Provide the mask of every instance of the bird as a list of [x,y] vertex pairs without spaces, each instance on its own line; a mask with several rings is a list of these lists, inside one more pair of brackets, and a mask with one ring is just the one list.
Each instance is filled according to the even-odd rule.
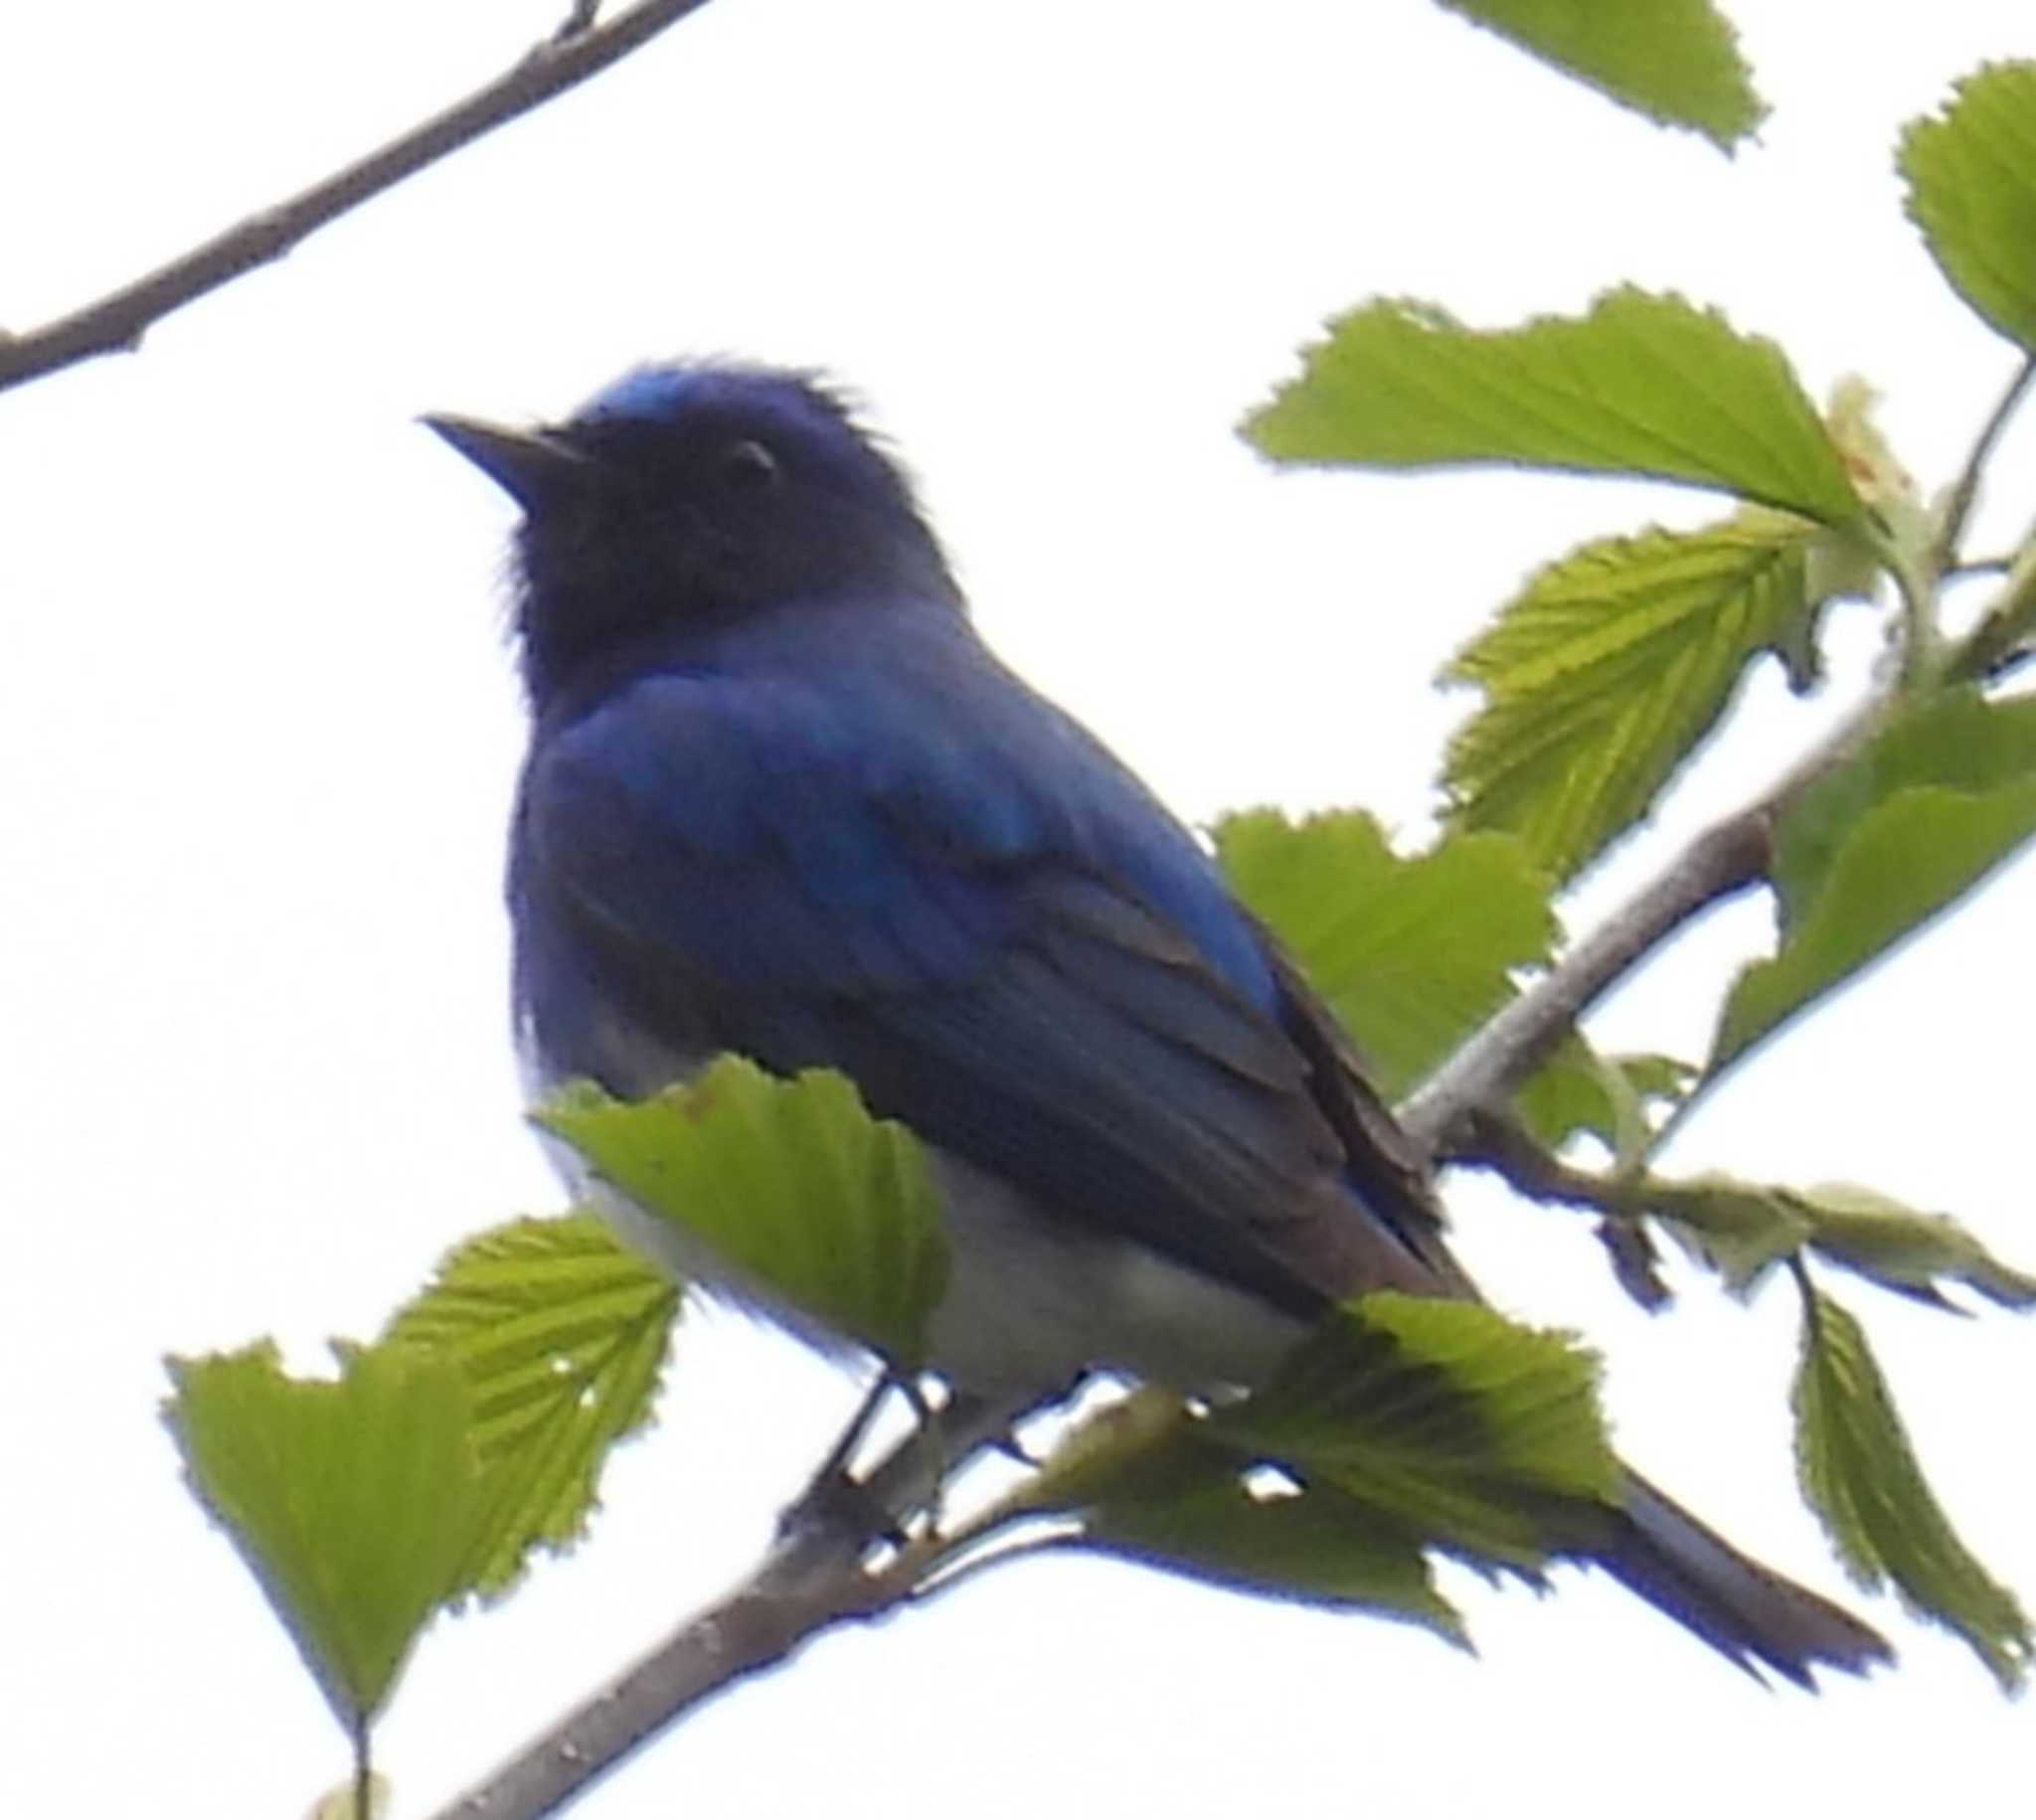
[[[1193,1397],[1250,1389],[1336,1305],[1374,1289],[1468,1300],[1478,1292],[1446,1246],[1437,1191],[1333,1015],[1228,887],[1208,850],[1098,738],[1010,671],[987,646],[906,467],[842,391],[817,374],[722,360],[679,360],[633,369],[559,423],[526,429],[445,414],[423,419],[520,509],[511,567],[512,628],[532,730],[512,814],[507,881],[516,1036],[533,1091],[584,1078],[620,1097],[647,1098],[734,1053],[778,1075],[834,1069],[927,1146],[947,1229],[950,1272],[929,1326],[928,1363],[956,1388],[1018,1406],[1045,1401],[1085,1371],[1120,1373]],[[1862,1672],[1891,1655],[1879,1634],[1835,1604],[1749,1558],[1629,1469],[1616,1506],[1581,1553],[1740,1666],[1814,1687],[1815,1668]],[[662,1222],[607,1200],[625,1235],[679,1272],[759,1302],[823,1347],[841,1344]]]

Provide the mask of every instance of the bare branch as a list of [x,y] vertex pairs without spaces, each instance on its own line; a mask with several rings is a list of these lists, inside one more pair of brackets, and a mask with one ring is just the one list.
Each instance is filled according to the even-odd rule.
[[168,263],[71,314],[18,336],[0,335],[0,391],[88,359],[137,348],[146,329],[178,308],[284,254],[312,233],[427,166],[603,70],[708,2],[704,0],[641,0],[605,25],[594,25],[595,4],[578,4],[555,36],[531,50],[510,72],[375,151],[286,201],[257,213]]
[[716,1695],[787,1658],[806,1640],[845,1621],[877,1618],[921,1596],[932,1574],[969,1536],[930,1535],[900,1549],[894,1558],[873,1572],[866,1560],[896,1514],[924,1506],[950,1469],[976,1446],[1006,1435],[1025,1406],[956,1393],[931,1425],[909,1435],[866,1476],[858,1499],[830,1498],[813,1490],[787,1514],[778,1542],[756,1572],[718,1602],[689,1618],[658,1646],[520,1748],[510,1759],[441,1811],[435,1820],[532,1820],[557,1812],[670,1724]]
[[1769,857],[1771,810],[1766,800],[1700,834],[1669,867],[1573,949],[1552,970],[1490,1020],[1398,1109],[1403,1125],[1427,1150],[1439,1148],[1465,1113],[1496,1105],[1532,1073],[1592,1003],[1673,932],[1704,910],[1765,877]]
[[910,1597],[922,1564],[906,1554],[880,1573],[865,1572],[852,1551],[842,1551],[823,1566],[810,1560],[774,1560],[747,1583],[680,1626],[668,1639],[540,1736],[474,1789],[443,1809],[439,1820],[530,1820],[558,1811],[678,1716],[733,1685],[778,1663],[813,1635],[849,1619],[876,1617]]

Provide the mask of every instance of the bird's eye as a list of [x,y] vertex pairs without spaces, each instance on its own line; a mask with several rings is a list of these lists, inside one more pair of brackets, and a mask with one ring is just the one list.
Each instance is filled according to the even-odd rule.
[[755,440],[745,439],[734,442],[722,451],[718,459],[718,471],[723,482],[733,491],[755,492],[764,490],[774,484],[779,475],[778,463],[769,450]]

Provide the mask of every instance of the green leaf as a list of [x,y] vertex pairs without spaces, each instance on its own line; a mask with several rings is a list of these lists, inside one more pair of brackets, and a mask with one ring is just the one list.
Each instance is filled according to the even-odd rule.
[[1951,285],[1978,315],[2009,339],[2036,353],[2036,62],[1990,64],[1957,83],[1945,114],[1911,121],[1902,138],[1897,165],[1908,185],[1907,210]]
[[1015,1513],[1078,1516],[1085,1544],[1103,1551],[1248,1592],[1346,1606],[1425,1624],[1456,1644],[1466,1643],[1458,1614],[1436,1590],[1420,1538],[1408,1526],[1324,1484],[1301,1489],[1266,1469],[1249,1453],[1227,1446],[1174,1396],[1148,1387],[1086,1417],[1065,1435],[1010,1507]]
[[1597,1362],[1561,1337],[1527,1331],[1481,1306],[1379,1293],[1337,1312],[1258,1394],[1210,1414],[1185,1411],[1178,1399],[1148,1389],[1077,1425],[1010,1505],[1009,1516],[1074,1514],[1088,1545],[1247,1590],[1347,1604],[1422,1623],[1461,1643],[1460,1620],[1435,1589],[1423,1552],[1433,1547],[1533,1577],[1551,1551],[1589,1545],[1621,1481],[1596,1405]]
[[1705,1071],[1713,1079],[1787,1022],[1846,982],[1918,930],[2006,860],[2036,829],[2036,778],[1979,795],[1936,786],[1901,789],[1871,810],[1839,845],[1805,913],[1788,928],[1777,956],[1744,967],[1727,997]]
[[1577,1546],[1602,1505],[1616,1496],[1621,1473],[1609,1445],[1597,1400],[1598,1362],[1568,1337],[1521,1328],[1486,1307],[1380,1292],[1347,1306],[1296,1352],[1268,1386],[1242,1404],[1219,1411],[1209,1423],[1217,1439],[1293,1467],[1307,1484],[1329,1484],[1429,1544],[1475,1560],[1532,1572],[1551,1551]]
[[[1274,810],[1255,810],[1227,816],[1214,829],[1219,862],[1240,898],[1279,938],[1360,1048],[1376,1085],[1390,1097],[1405,1093],[1517,994],[1516,971],[1546,964],[1560,935],[1543,877],[1528,864],[1516,839],[1491,833],[1450,833],[1425,854],[1399,856],[1374,818],[1359,811],[1328,812],[1292,824]],[[1518,1111],[1551,1149],[1579,1129],[1594,1129],[1612,1144],[1625,1093],[1641,1100],[1678,1097],[1691,1071],[1664,1058],[1628,1058],[1607,1065],[1574,1036],[1566,1039],[1521,1091]]]
[[1865,512],[1834,444],[1780,349],[1766,338],[1738,334],[1716,311],[1701,310],[1678,297],[1620,288],[1599,298],[1583,319],[1536,318],[1516,330],[1469,330],[1433,305],[1403,300],[1374,301],[1331,324],[1328,339],[1307,352],[1302,375],[1248,418],[1243,433],[1275,460],[1396,468],[1498,462],[1664,479],[1710,487],[1836,526],[1856,525]]
[[1799,925],[1831,875],[1836,858],[1874,809],[1906,789],[1934,785],[1976,796],[2019,787],[2036,779],[2036,697],[1988,704],[1974,689],[1948,691],[1882,731],[1857,757],[1807,791],[1778,826],[1773,874],[1784,931]]
[[1211,1483],[1164,1498],[1116,1501],[1091,1510],[1084,1525],[1084,1540],[1099,1550],[1239,1590],[1343,1606],[1422,1624],[1461,1647],[1468,1645],[1458,1613],[1436,1589],[1427,1557],[1406,1530],[1382,1523],[1376,1511],[1330,1487],[1272,1493],[1232,1472]]
[[898,1368],[916,1367],[924,1356],[926,1322],[945,1283],[946,1249],[938,1203],[925,1155],[903,1126],[870,1118],[849,1080],[818,1071],[784,1082],[737,1058],[723,1058],[695,1082],[639,1103],[614,1102],[590,1086],[570,1089],[533,1115],[536,1122],[574,1147],[598,1174],[636,1204],[698,1238],[766,1296],[868,1346]]
[[1959,1282],[2005,1308],[2036,1307],[2036,1276],[2016,1270],[1992,1254],[1973,1235],[1948,1216],[1921,1213],[1868,1189],[1839,1183],[1800,1189],[1755,1183],[1717,1173],[1680,1181],[1648,1174],[1631,1184],[1633,1210],[1661,1219],[1692,1253],[1718,1270],[1735,1292],[1744,1294],[1762,1280],[1775,1262],[1807,1248],[1894,1291],[1940,1307],[1951,1307],[1939,1285]]
[[1621,1162],[1638,1155],[1654,1129],[1650,1109],[1657,1105],[1672,1107],[1686,1092],[1697,1072],[1691,1065],[1663,1055],[1597,1056],[1573,1037],[1517,1091],[1514,1109],[1532,1136],[1545,1148],[1555,1152],[1580,1134],[1596,1136]]
[[1442,0],[1442,4],[1519,45],[1530,54],[1655,122],[1695,129],[1726,152],[1757,128],[1768,110],[1754,89],[1732,26],[1705,0],[1621,0],[1615,5],[1578,5],[1575,0]]
[[452,1595],[485,1508],[482,1475],[471,1443],[472,1403],[457,1367],[399,1343],[341,1350],[338,1381],[302,1381],[285,1377],[271,1343],[231,1354],[168,1361],[175,1390],[163,1410],[194,1491],[249,1564],[347,1733],[356,1737],[386,1701],[414,1639],[439,1603]]
[[1373,1065],[1382,1091],[1396,1096],[1422,1077],[1515,993],[1511,969],[1546,962],[1559,931],[1548,905],[1546,884],[1527,863],[1516,841],[1491,834],[1451,835],[1428,853],[1406,858],[1394,853],[1377,821],[1362,812],[1321,813],[1294,825],[1272,810],[1227,816],[1214,832],[1219,860],[1237,894],[1281,939]]
[[1443,775],[1457,826],[1519,834],[1533,862],[1560,879],[1569,877],[1649,812],[1670,777],[1717,724],[1744,669],[1763,651],[1782,647],[1814,609],[1805,586],[1813,528],[1801,520],[1746,513],[1694,533],[1651,532],[1588,544],[1538,573],[1492,624],[1448,663],[1443,678],[1479,686],[1486,704],[1450,741]]
[[2004,1307],[2025,1309],[2036,1305],[2036,1277],[2012,1268],[1997,1258],[1972,1235],[1948,1216],[1921,1213],[1863,1187],[1828,1184],[1792,1193],[1789,1198],[1809,1228],[1809,1243],[1825,1257],[1891,1289],[1940,1306],[1950,1306],[1938,1285],[1943,1281],[1957,1281]]
[[1953,1630],[1974,1650],[2006,1691],[2020,1688],[2036,1641],[2015,1596],[1997,1583],[1961,1544],[1929,1488],[1862,1328],[1845,1309],[1807,1287],[1804,1344],[1792,1393],[1800,1485],[1850,1572],[1869,1590],[1891,1579],[1913,1610]]
[[1696,1257],[1718,1271],[1735,1294],[1748,1295],[1775,1263],[1798,1250],[1811,1235],[1812,1225],[1788,1192],[1719,1174],[1707,1174],[1681,1181],[1651,1176],[1634,1185],[1635,1206],[1665,1222],[1670,1233]]
[[564,1218],[519,1220],[470,1239],[444,1258],[429,1285],[392,1317],[384,1338],[417,1347],[457,1366],[473,1394],[473,1442],[486,1473],[489,1512],[461,1575],[463,1584],[491,1596],[507,1589],[536,1544],[563,1547],[583,1535],[609,1447],[647,1422],[680,1297],[676,1284],[620,1245],[597,1214],[578,1213]]
[[1807,791],[1777,828],[1774,875],[1782,939],[1778,955],[1743,969],[1723,1008],[1706,1074],[1714,1078],[1791,1018],[1843,984],[1976,886],[2036,831],[2036,698],[1991,703],[1970,689],[1949,692],[1883,730],[1855,759]]

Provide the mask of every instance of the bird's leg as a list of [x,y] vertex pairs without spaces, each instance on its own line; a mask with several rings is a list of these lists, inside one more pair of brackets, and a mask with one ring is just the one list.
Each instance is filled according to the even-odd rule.
[[[806,1545],[851,1534],[866,1541],[900,1540],[914,1514],[937,1512],[940,1490],[953,1466],[983,1444],[1004,1447],[1023,1463],[1034,1464],[1012,1439],[1012,1425],[1040,1405],[1037,1395],[990,1397],[955,1389],[937,1409],[929,1404],[919,1381],[888,1373],[880,1379],[801,1496],[788,1508],[779,1525],[779,1552],[802,1553]],[[884,1396],[895,1388],[906,1398],[918,1416],[916,1428],[858,1478],[848,1468],[867,1437]]]
[[850,1467],[867,1440],[887,1397],[897,1388],[913,1408],[923,1430],[927,1420],[926,1403],[915,1379],[887,1368],[883,1370],[801,1493],[779,1518],[780,1539],[814,1528],[858,1527],[865,1534],[883,1534],[896,1528],[894,1513],[877,1506],[868,1487],[854,1476]]

